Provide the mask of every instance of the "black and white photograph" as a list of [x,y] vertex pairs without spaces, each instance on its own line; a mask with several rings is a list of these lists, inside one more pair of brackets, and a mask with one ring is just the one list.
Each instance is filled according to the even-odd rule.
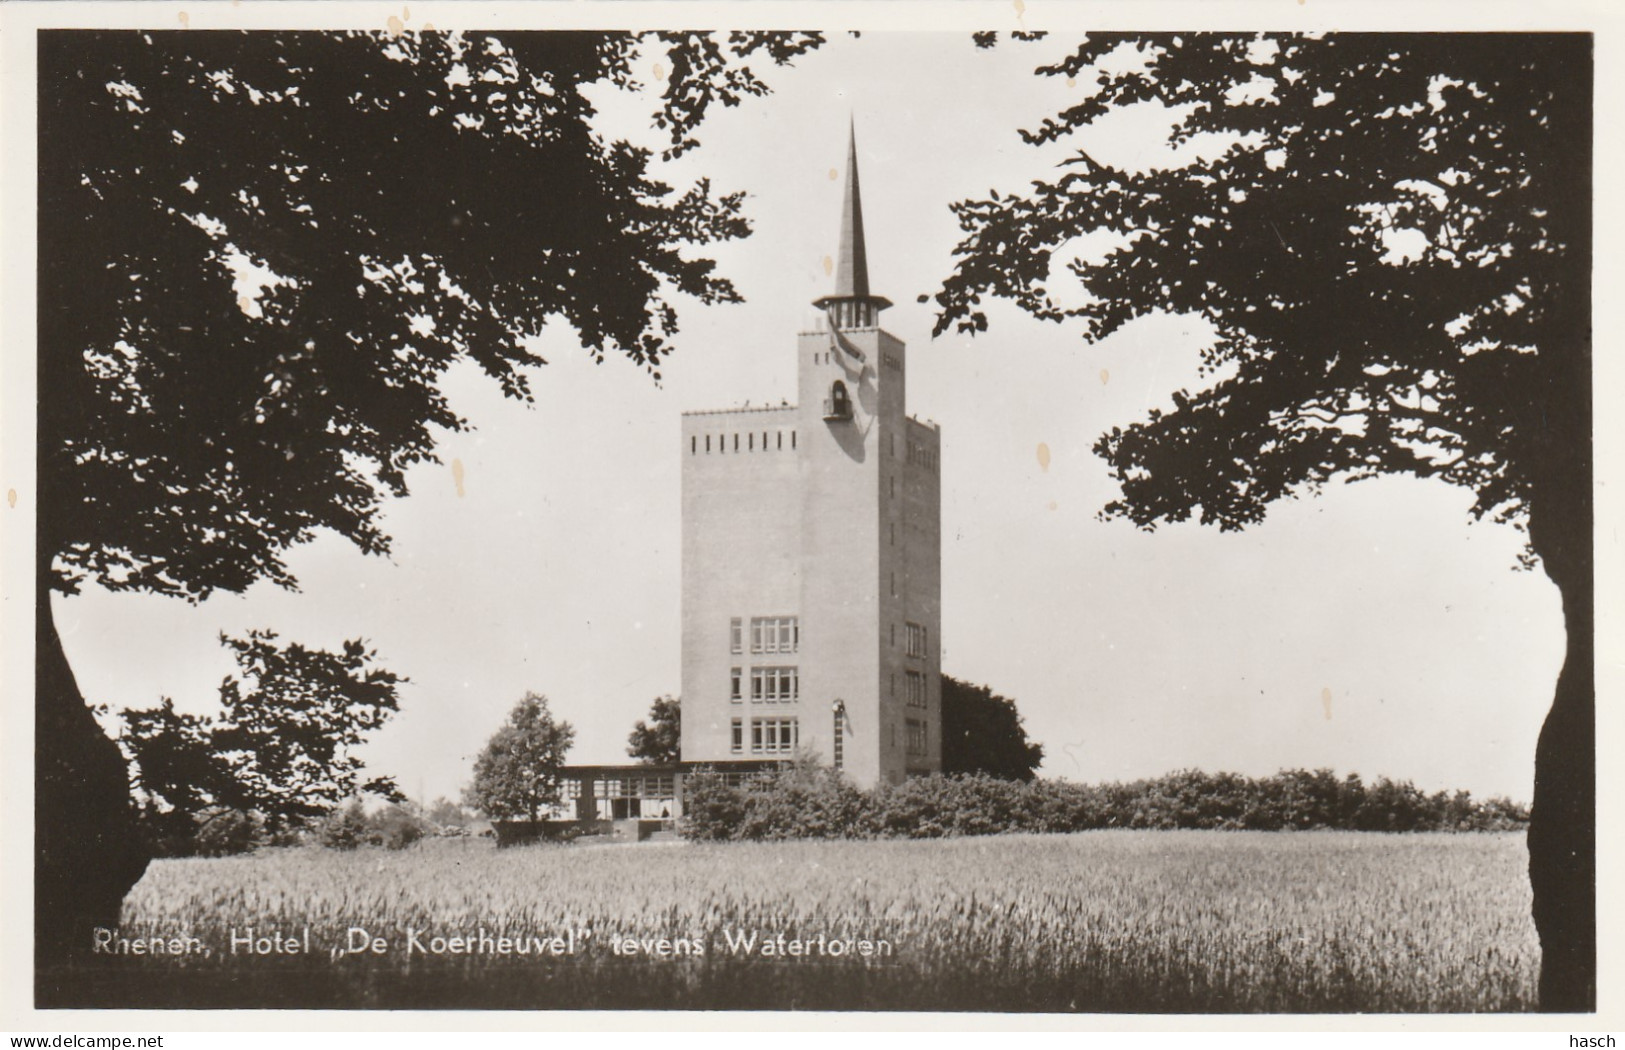
[[1224,21],[1188,5],[774,5],[13,4],[7,26],[5,453],[5,911],[13,997],[36,1017],[204,1010],[543,1012],[609,1011],[1150,1016],[1563,1015],[1574,1032],[1608,1014],[1609,923],[1598,913],[1598,683],[1618,695],[1617,587],[1609,466],[1616,288],[1596,277],[1599,210],[1612,209],[1595,10],[1557,3],[1540,22],[1470,16],[1336,20],[1299,0]]

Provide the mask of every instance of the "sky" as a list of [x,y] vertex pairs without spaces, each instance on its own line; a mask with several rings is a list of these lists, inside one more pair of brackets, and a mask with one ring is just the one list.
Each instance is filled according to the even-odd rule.
[[[1133,167],[1166,161],[1159,114],[1139,111],[1044,150],[1018,136],[1087,89],[1031,72],[1075,43],[1074,35],[977,51],[965,33],[863,33],[765,73],[775,93],[711,115],[700,130],[701,148],[659,171],[679,188],[706,174],[719,192],[746,190],[752,237],[711,250],[746,302],[712,307],[677,298],[682,328],[659,385],[626,360],[595,364],[562,324],[542,336],[533,406],[510,401],[472,368],[447,375],[451,401],[477,429],[443,436],[442,461],[409,472],[410,495],[384,508],[392,555],[370,558],[331,534],[291,552],[298,593],[264,585],[199,603],[95,591],[55,601],[63,641],[86,698],[118,708],[172,698],[185,711],[216,711],[219,681],[235,669],[217,636],[261,627],[318,647],[366,637],[384,666],[406,676],[399,713],[361,752],[374,773],[393,775],[412,797],[457,796],[480,748],[527,690],[542,693],[577,732],[572,762],[622,762],[631,725],[679,684],[679,421],[681,412],[794,398],[794,335],[817,319],[809,302],[829,290],[849,121],[856,127],[872,289],[895,302],[882,325],[910,345],[909,411],[942,425],[943,671],[1016,699],[1030,735],[1045,747],[1044,774],[1085,781],[1128,779],[1188,768],[1262,775],[1297,766],[1413,780],[1420,787],[1529,799],[1535,741],[1563,656],[1559,596],[1542,573],[1516,570],[1521,538],[1509,527],[1469,520],[1470,493],[1408,478],[1376,478],[1274,506],[1263,524],[1236,534],[1188,523],[1146,532],[1096,516],[1116,488],[1090,447],[1103,430],[1130,423],[1204,381],[1196,368],[1208,331],[1198,318],[1151,316],[1092,346],[1074,325],[1040,322],[995,302],[987,333],[931,339],[932,306],[915,302],[949,275],[958,234],[949,202],[1023,188],[1084,145],[1098,160]],[[603,95],[601,133],[657,146],[646,97]],[[660,55],[641,60],[652,84]]]

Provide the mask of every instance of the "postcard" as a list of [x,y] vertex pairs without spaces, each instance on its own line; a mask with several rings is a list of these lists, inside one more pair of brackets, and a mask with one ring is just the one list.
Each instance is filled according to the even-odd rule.
[[8,4],[5,424],[6,809],[8,966],[17,1027],[167,1024],[191,1011],[247,1011],[268,1027],[434,1011],[472,1027],[549,1027],[583,1011],[678,1012],[700,1027],[747,1010],[814,1027],[845,1015],[1047,1017],[1111,1028],[1242,1017],[1335,1029],[1427,1018],[1581,1031],[1618,1014],[1607,984],[1619,924],[1610,921],[1606,740],[1615,738],[1617,582],[1614,312],[1603,249],[1618,223],[1603,102],[1616,87],[1609,20],[1580,5],[1547,5],[1539,19],[1456,7],[1023,5]]

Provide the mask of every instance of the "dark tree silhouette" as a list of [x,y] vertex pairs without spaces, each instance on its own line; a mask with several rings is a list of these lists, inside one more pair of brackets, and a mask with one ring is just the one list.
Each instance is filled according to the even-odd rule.
[[476,759],[473,781],[467,792],[467,804],[489,818],[538,820],[543,809],[560,801],[559,773],[575,735],[570,723],[553,719],[546,697],[527,692]]
[[[658,378],[676,322],[673,293],[715,303],[738,298],[710,261],[684,250],[747,234],[739,193],[716,197],[704,179],[682,193],[649,177],[649,153],[593,131],[592,89],[630,86],[637,36],[599,33],[422,34],[54,31],[39,34],[38,559],[36,949],[46,965],[89,945],[89,926],[110,923],[147,862],[134,833],[125,763],[86,709],[51,620],[50,593],[74,593],[83,583],[198,599],[265,580],[293,587],[282,552],[326,528],[373,554],[389,549],[376,515],[384,495],[404,493],[406,468],[432,458],[435,432],[465,427],[436,386],[449,364],[470,359],[514,397],[529,398],[525,368],[544,363],[522,344],[550,322],[568,325],[595,359],[622,353]],[[785,63],[820,40],[806,33],[661,36],[673,66],[654,120],[670,133],[670,155],[687,151],[708,108],[766,92],[747,61]]]
[[652,702],[648,721],[638,720],[628,739],[628,755],[641,762],[659,765],[670,765],[680,761],[681,700],[663,695]]
[[[1093,78],[1097,91],[1024,137],[1049,144],[1111,112],[1142,104],[1168,106],[1174,144],[1212,134],[1219,156],[1142,172],[1113,169],[1079,151],[1055,180],[1034,182],[1028,192],[955,205],[964,232],[957,267],[940,292],[938,329],[984,330],[983,295],[1006,297],[1041,319],[1077,318],[1094,341],[1155,310],[1202,316],[1217,329],[1204,390],[1174,394],[1174,410],[1104,435],[1095,447],[1114,469],[1122,493],[1103,513],[1145,526],[1193,518],[1231,530],[1262,520],[1268,504],[1336,480],[1402,472],[1468,487],[1478,497],[1472,512],[1525,530],[1528,563],[1540,565],[1561,592],[1568,639],[1566,659],[1538,748],[1529,863],[1542,951],[1542,1008],[1587,1011],[1595,1005],[1595,882],[1590,273],[1592,39],[1576,34],[1237,36],[1185,34],[1147,37],[1092,36],[1071,56],[1040,75]],[[1058,305],[1046,286],[1054,281],[1080,281],[1088,299],[1080,306]],[[1097,230],[1115,239],[1110,253],[1077,253],[1074,239]]]
[[339,653],[279,642],[273,631],[253,631],[245,638],[221,637],[238,663],[242,677],[229,677],[221,684],[221,716],[184,715],[166,697],[157,708],[124,711],[120,741],[135,762],[135,786],[148,807],[147,817],[184,828],[211,806],[256,814],[274,832],[325,814],[361,790],[399,801],[401,793],[389,777],[362,781],[363,762],[350,751],[398,709],[397,688],[402,678],[374,665],[377,655],[358,640],[346,642]]
[[1043,758],[1043,746],[1029,740],[1014,700],[993,693],[991,689],[943,675],[941,679],[942,715],[942,773],[947,774],[983,774],[1001,779],[1032,781]]

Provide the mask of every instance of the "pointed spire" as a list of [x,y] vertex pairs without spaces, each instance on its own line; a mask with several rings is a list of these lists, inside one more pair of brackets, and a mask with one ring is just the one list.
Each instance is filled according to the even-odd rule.
[[870,292],[855,139],[855,121],[849,125],[849,142],[844,195],[835,270],[836,283],[833,294],[816,300],[814,305],[830,313],[842,327],[874,326],[879,311],[891,305],[889,301]]
[[858,168],[855,141],[855,122],[849,124],[849,145],[846,169],[846,179],[839,236],[839,253],[837,258],[835,297],[840,298],[868,297],[869,287]]

